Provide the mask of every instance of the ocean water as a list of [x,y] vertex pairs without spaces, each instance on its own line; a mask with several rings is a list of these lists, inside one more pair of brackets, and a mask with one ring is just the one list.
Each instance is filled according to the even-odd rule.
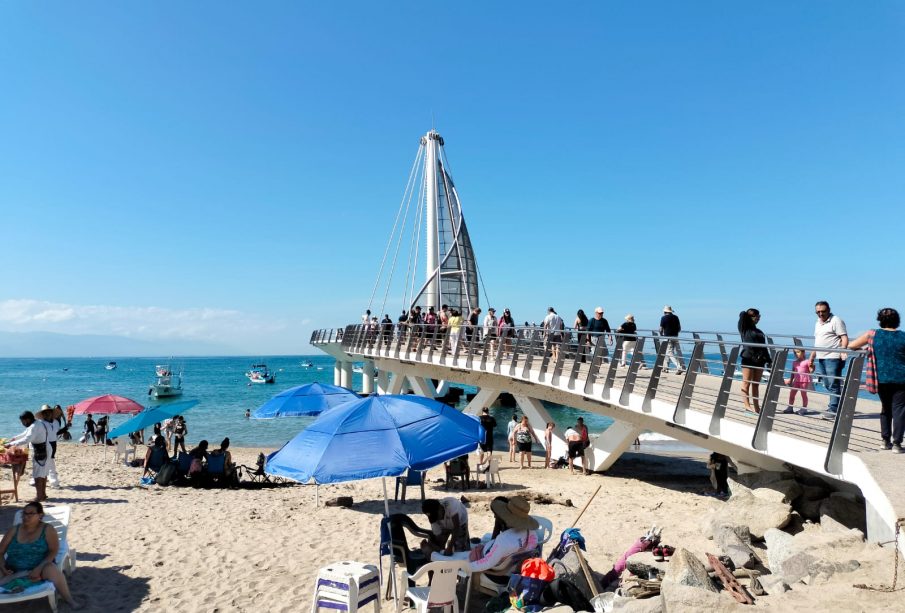
[[[198,400],[199,404],[185,414],[188,430],[187,444],[192,446],[202,439],[217,443],[228,435],[234,446],[278,447],[288,441],[313,421],[314,417],[256,420],[244,418],[245,409],[253,411],[277,393],[288,388],[312,382],[333,383],[334,358],[320,354],[307,356],[253,357],[203,357],[169,360],[158,358],[0,358],[0,437],[8,438],[23,431],[17,416],[24,410],[36,411],[44,404],[67,406],[87,398],[107,394],[126,396],[147,407],[179,400]],[[148,395],[149,386],[155,381],[155,364],[169,363],[172,369],[184,371],[183,394],[180,398],[157,400]],[[546,405],[558,427],[572,425],[578,416],[583,416],[592,434],[603,430],[613,422],[608,418],[557,405]],[[265,362],[276,375],[276,383],[250,385],[244,374],[252,363]],[[505,444],[505,429],[513,409],[490,407],[498,423],[497,441]],[[76,415],[72,429],[74,440],[81,436],[83,417]],[[361,390],[361,374],[353,374],[353,390]],[[108,372],[104,367],[109,360],[116,360],[119,368]],[[113,428],[129,416],[111,416]],[[309,360],[313,365],[310,369],[301,365]],[[461,385],[469,392],[475,389]]]

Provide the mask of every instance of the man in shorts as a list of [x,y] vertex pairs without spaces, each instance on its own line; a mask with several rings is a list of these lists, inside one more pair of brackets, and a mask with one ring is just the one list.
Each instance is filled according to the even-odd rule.
[[[480,422],[485,431],[485,438],[480,444],[480,451],[478,464],[483,464],[492,456],[493,450],[493,442],[494,430],[497,425],[495,418],[489,414],[489,407],[483,407]],[[485,460],[485,454],[487,454],[487,458]]]
[[576,428],[570,427],[565,431],[564,436],[568,446],[568,462],[570,474],[574,474],[574,460],[580,457],[582,460],[582,465],[584,465],[584,443],[580,433]]
[[553,363],[558,361],[559,350],[559,346],[562,340],[564,325],[562,318],[557,314],[553,307],[549,307],[547,315],[543,321],[542,326],[546,334],[547,350],[551,351]]

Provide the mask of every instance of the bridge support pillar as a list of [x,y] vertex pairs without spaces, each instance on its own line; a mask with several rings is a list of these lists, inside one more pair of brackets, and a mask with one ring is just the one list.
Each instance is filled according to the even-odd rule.
[[334,385],[338,386],[342,386],[342,363],[340,360],[336,360],[334,366]]
[[352,382],[353,366],[352,362],[348,361],[341,361],[340,364],[341,371],[340,373],[341,377],[341,381],[340,385],[349,389],[353,388],[352,387]]
[[463,411],[464,413],[474,415],[479,415],[483,407],[489,407],[497,398],[501,392],[497,390],[486,388],[481,388],[472,400],[468,404]]
[[591,442],[591,446],[585,451],[585,457],[591,469],[595,471],[604,471],[611,467],[641,433],[642,429],[629,422],[623,421],[616,421]]
[[395,395],[401,394],[405,392],[406,376],[398,372],[394,372],[392,378],[389,382],[388,393]]
[[433,399],[437,397],[437,392],[431,380],[423,377],[408,375],[407,378],[414,392],[421,396]]
[[377,375],[377,392],[382,395],[392,393],[388,390],[390,390],[390,383],[389,372],[384,369],[380,369]]
[[[525,396],[515,395],[516,402],[522,411],[528,418],[529,424],[543,447],[545,448],[545,430],[547,422],[554,421],[544,407],[541,401],[537,399]],[[568,450],[567,445],[562,435],[566,428],[559,426],[554,431],[552,441],[551,460],[567,454]]]
[[374,379],[376,370],[373,360],[365,360],[362,369],[362,395],[369,395],[374,393]]

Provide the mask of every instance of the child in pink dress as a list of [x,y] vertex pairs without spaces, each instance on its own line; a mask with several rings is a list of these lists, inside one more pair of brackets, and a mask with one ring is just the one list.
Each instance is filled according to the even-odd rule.
[[807,391],[812,384],[811,373],[812,366],[806,357],[806,352],[802,349],[794,349],[795,359],[792,364],[791,371],[791,377],[785,381],[786,386],[791,387],[789,396],[788,407],[782,412],[789,414],[794,412],[793,406],[797,393],[801,394],[802,407],[798,411],[799,415],[807,415],[808,398]]

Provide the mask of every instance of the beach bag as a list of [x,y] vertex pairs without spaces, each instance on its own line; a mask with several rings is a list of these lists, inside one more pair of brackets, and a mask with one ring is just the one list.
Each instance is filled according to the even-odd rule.
[[540,558],[531,558],[523,561],[520,574],[513,574],[507,587],[512,608],[522,611],[534,611],[543,608],[542,596],[544,591],[555,577],[555,573],[552,567]]
[[155,478],[155,482],[159,485],[166,486],[170,485],[176,477],[176,465],[169,461],[168,463],[164,464],[158,472]]

